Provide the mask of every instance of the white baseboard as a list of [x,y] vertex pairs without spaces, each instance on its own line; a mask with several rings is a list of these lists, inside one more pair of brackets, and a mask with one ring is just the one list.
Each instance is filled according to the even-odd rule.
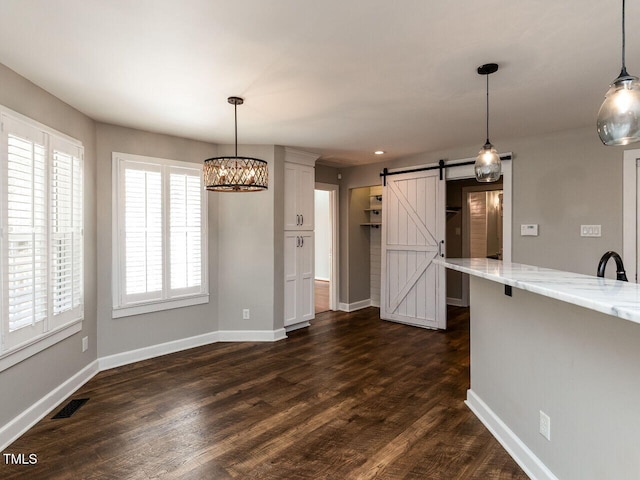
[[340,302],[338,307],[340,311],[351,312],[361,309],[366,308],[372,305],[370,299],[360,301],[349,304]]
[[275,342],[287,338],[285,328],[276,330],[272,331],[268,330],[264,331],[251,331],[247,330],[235,331],[219,331],[219,342]]
[[466,307],[469,305],[465,305],[462,299],[460,298],[451,297],[447,297],[446,300],[447,305],[457,306],[462,307]]
[[223,341],[246,341],[273,342],[287,338],[285,328],[272,331],[218,331],[120,353],[99,358],[74,375],[21,413],[12,421],[0,427],[0,451],[5,450],[8,446],[32,427],[94,376],[99,372],[120,366],[200,346]]
[[99,365],[97,360],[95,360],[39,400],[21,413],[16,418],[0,428],[0,451],[4,451],[9,445],[26,432],[94,376],[99,370]]
[[286,333],[291,332],[300,329],[308,327],[311,325],[308,321],[298,323],[287,326],[285,326]]
[[101,371],[160,356],[204,345],[215,343],[220,340],[220,332],[212,332],[200,335],[163,343],[99,358],[99,366]]
[[536,480],[559,480],[546,466],[519,438],[490,408],[487,404],[470,389],[467,392],[467,399],[465,403],[499,442],[516,462],[531,479]]

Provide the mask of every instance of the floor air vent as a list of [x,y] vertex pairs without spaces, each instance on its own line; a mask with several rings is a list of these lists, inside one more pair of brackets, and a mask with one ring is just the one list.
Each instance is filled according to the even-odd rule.
[[89,400],[88,398],[83,398],[81,399],[76,399],[72,400],[59,411],[56,415],[51,418],[56,419],[68,418],[72,416],[77,410]]

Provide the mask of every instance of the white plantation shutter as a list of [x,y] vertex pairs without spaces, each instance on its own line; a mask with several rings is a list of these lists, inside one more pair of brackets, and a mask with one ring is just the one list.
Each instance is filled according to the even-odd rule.
[[[0,170],[1,253],[0,262],[2,266],[0,305],[2,313],[0,354],[19,346],[29,344],[51,331],[82,318],[83,303],[82,294],[82,147],[59,137],[27,119],[19,119],[2,112],[1,119],[2,131],[0,155],[2,159]],[[53,144],[64,146],[55,153],[50,149]]]
[[170,286],[173,295],[193,291],[197,291],[202,283],[202,222],[201,213],[202,191],[202,180],[200,176],[200,169],[190,169],[171,167],[169,171],[170,211],[170,269],[171,273]]
[[162,252],[163,248],[162,227],[162,185],[161,170],[155,166],[128,161],[124,171],[124,224],[125,292],[126,302],[157,299],[161,298],[163,279],[163,269]]
[[45,172],[45,146],[15,135],[9,134],[8,140],[7,187],[7,243],[8,247],[7,294],[9,333],[30,326],[46,319],[47,301],[46,277],[47,273],[46,253]]
[[201,166],[196,167],[189,163],[126,154],[114,153],[114,177],[117,181],[114,193],[114,227],[117,231],[117,249],[114,253],[114,317],[123,316],[206,302],[208,298],[190,302],[190,298],[207,297],[206,270],[206,250],[203,245],[206,234],[204,192]]
[[56,324],[62,324],[82,315],[83,295],[83,257],[82,172],[81,154],[77,146],[55,139],[52,142],[51,188],[51,231],[50,235],[51,257],[51,296],[53,317]]

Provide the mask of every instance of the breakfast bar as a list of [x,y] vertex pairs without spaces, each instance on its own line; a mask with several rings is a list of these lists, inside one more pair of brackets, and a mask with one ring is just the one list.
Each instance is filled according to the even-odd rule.
[[466,403],[516,460],[532,479],[633,479],[640,478],[640,322],[640,286],[633,283],[490,259],[444,259],[435,261],[447,268],[470,275],[470,383]]

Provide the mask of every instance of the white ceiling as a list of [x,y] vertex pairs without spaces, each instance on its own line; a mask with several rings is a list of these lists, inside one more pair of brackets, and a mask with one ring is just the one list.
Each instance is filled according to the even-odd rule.
[[[325,164],[357,165],[382,160],[371,152],[382,148],[388,158],[464,145],[483,145],[485,138],[485,79],[476,73],[477,66],[491,62],[500,63],[500,70],[490,77],[491,141],[498,146],[505,139],[592,125],[608,85],[620,71],[620,0],[461,0],[455,1],[395,0],[0,0],[0,62],[98,121],[218,143],[233,143],[233,107],[225,100],[232,95],[245,97],[245,105],[238,107],[239,144],[282,144],[320,153]],[[631,1],[627,5],[627,69],[640,75],[640,0]]]

